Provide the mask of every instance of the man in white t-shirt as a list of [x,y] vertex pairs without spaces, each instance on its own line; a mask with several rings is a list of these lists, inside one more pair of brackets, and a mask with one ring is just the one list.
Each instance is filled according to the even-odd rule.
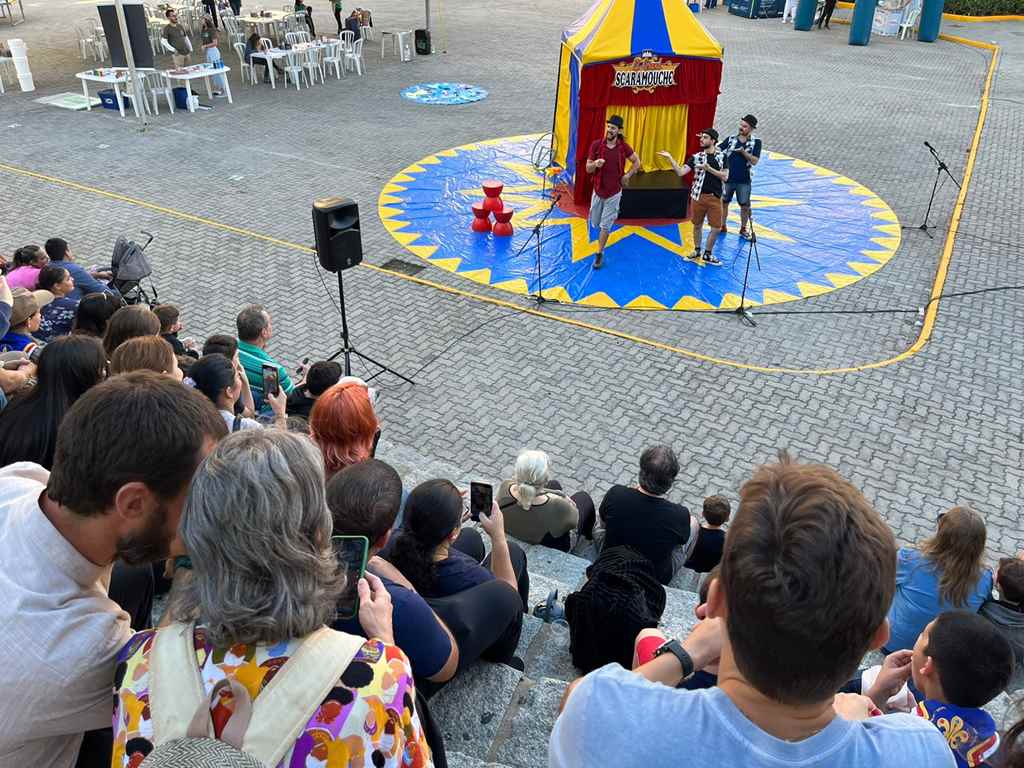
[[[108,597],[111,568],[117,558],[133,566],[168,557],[191,478],[200,461],[226,432],[225,423],[208,398],[168,378],[146,371],[115,377],[94,387],[77,401],[61,422],[52,472],[28,461],[0,468],[0,689],[0,768],[69,768],[75,765],[84,733],[111,727],[115,656],[131,636],[128,614]],[[98,764],[104,756],[89,754],[90,764]]]
[[[853,675],[865,651],[882,646],[888,636],[887,612],[895,590],[896,545],[891,531],[859,492],[828,467],[793,463],[784,454],[779,463],[759,469],[741,490],[740,506],[727,535],[720,576],[711,583],[707,603],[699,612],[707,617],[683,643],[673,640],[657,647],[651,660],[631,672],[611,663],[570,685],[550,739],[550,765],[554,768],[701,763],[723,768],[757,766],[813,768],[901,768],[908,766],[954,768],[955,762],[943,736],[926,721],[908,714],[879,715],[868,697],[834,692]],[[718,661],[718,682],[715,688],[690,691],[675,688],[686,676]],[[898,689],[910,671],[887,670],[887,685]]]

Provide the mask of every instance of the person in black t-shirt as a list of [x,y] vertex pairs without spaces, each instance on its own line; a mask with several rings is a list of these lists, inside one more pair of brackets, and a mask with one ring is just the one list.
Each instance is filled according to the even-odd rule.
[[171,345],[176,356],[186,355],[195,359],[199,359],[199,353],[195,350],[191,341],[187,344],[179,339],[179,333],[183,327],[180,310],[175,304],[160,304],[152,309],[160,321],[161,325],[160,335]]
[[339,381],[344,373],[342,367],[339,363],[332,361],[320,361],[311,365],[303,383],[297,385],[288,398],[287,409],[289,416],[296,416],[308,420],[313,406],[318,398],[328,389]]
[[679,470],[679,463],[673,450],[667,446],[655,446],[646,449],[641,455],[638,483],[635,487],[613,486],[604,496],[598,514],[604,528],[603,547],[630,546],[651,561],[661,582],[667,584],[682,565],[683,558],[673,556],[687,542],[690,531],[690,515],[687,508],[663,498],[674,482]]
[[703,505],[703,516],[706,523],[700,529],[692,552],[684,567],[699,573],[708,573],[718,565],[722,557],[726,532],[721,527],[729,518],[731,511],[729,501],[722,496],[715,495],[705,498]]
[[[667,159],[679,177],[694,173],[690,189],[691,204],[690,208],[695,250],[690,259],[718,267],[721,263],[712,252],[723,222],[721,199],[723,182],[728,176],[724,155],[717,150],[718,133],[713,127],[698,133],[701,150],[687,159],[684,165],[680,166],[669,151],[659,151],[659,155]],[[703,254],[701,250],[703,222],[706,217],[710,228]]]

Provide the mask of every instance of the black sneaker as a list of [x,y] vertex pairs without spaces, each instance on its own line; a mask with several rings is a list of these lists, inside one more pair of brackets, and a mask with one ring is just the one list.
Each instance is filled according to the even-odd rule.
[[594,265],[594,269],[600,269],[603,264],[603,256],[604,256],[603,252],[598,252],[595,259]]
[[722,262],[709,251],[705,251],[700,260],[706,265],[715,266],[721,266]]

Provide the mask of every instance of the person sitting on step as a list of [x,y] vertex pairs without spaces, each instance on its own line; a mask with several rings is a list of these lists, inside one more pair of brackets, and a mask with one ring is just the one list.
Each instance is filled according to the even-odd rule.
[[513,479],[501,482],[495,499],[503,513],[506,533],[528,544],[539,544],[569,553],[573,544],[571,533],[576,532],[587,539],[592,537],[595,515],[594,503],[588,493],[581,491],[569,497],[563,493],[559,482],[550,478],[549,457],[543,450],[523,450],[517,457]]
[[679,470],[679,462],[671,447],[661,445],[647,448],[641,455],[637,485],[630,487],[615,484],[604,496],[599,511],[599,517],[603,527],[603,535],[595,533],[595,541],[602,539],[599,549],[626,545],[632,547],[654,564],[659,580],[667,585],[686,560],[685,547],[690,535],[691,517],[686,508],[665,498],[674,483]]

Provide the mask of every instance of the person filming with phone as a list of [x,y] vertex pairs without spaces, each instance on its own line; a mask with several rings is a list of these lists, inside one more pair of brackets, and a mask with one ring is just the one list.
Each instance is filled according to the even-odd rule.
[[[433,759],[415,703],[416,692],[409,660],[394,643],[391,600],[380,580],[371,573],[361,578],[338,561],[332,547],[332,517],[326,503],[324,474],[319,453],[308,437],[280,430],[245,430],[224,438],[195,472],[178,533],[187,555],[175,558],[175,565],[192,573],[182,590],[172,597],[170,625],[136,634],[120,653],[115,681],[114,766],[136,765],[144,757],[164,765],[210,764],[214,747],[242,751],[266,765],[335,764],[334,751],[372,756],[374,766],[432,766]],[[330,629],[338,600],[354,579],[358,596],[358,618],[366,638]],[[193,735],[197,722],[206,739],[180,738]]]
[[[449,598],[493,581],[501,582],[518,593],[523,611],[527,610],[529,587],[526,556],[520,547],[506,539],[502,512],[493,500],[490,485],[474,483],[471,492],[471,519],[479,519],[480,525],[491,538],[491,553],[485,557],[483,541],[477,529],[461,527],[466,520],[462,495],[452,482],[435,478],[420,484],[410,494],[406,502],[402,524],[380,556],[395,569],[380,573],[429,599]],[[501,641],[514,637],[517,641],[522,625],[522,612],[515,612],[497,644],[507,649],[509,644]],[[516,646],[514,640],[503,663],[519,664],[510,657]],[[471,627],[474,617],[464,615],[461,619]]]
[[[273,334],[273,327],[270,315],[263,306],[254,304],[244,307],[236,318],[239,358],[250,386],[256,409],[261,410],[265,408],[264,397],[264,386],[274,380],[286,396],[292,393],[294,385],[284,368],[265,350]],[[270,379],[264,369],[269,366],[277,371],[277,376]]]

